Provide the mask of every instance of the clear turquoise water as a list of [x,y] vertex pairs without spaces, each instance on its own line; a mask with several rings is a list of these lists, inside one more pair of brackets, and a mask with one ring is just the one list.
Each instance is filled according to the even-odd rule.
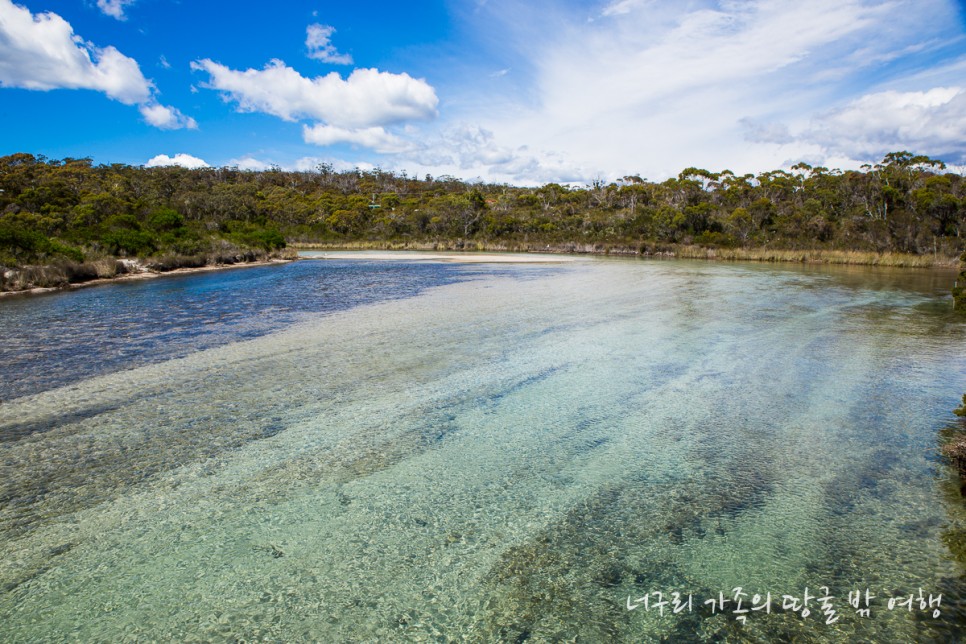
[[[188,338],[189,351],[145,360],[134,368],[99,371],[0,404],[0,639],[5,641],[252,640],[294,641],[948,641],[962,635],[966,512],[955,478],[936,453],[966,383],[966,325],[949,316],[947,274],[600,259],[552,267],[358,263],[353,270],[364,272],[444,271],[407,295],[268,319],[258,337],[233,336],[215,346]],[[771,614],[713,614],[703,601],[736,588],[774,596]],[[781,596],[829,586],[840,619],[829,625],[815,603],[808,618],[782,608]],[[626,603],[653,591],[692,593],[693,612],[628,611]],[[888,597],[919,590],[943,596],[940,614],[887,608]],[[845,595],[866,587],[875,595],[870,618],[856,616]],[[301,262],[304,280],[332,280],[327,262]],[[240,280],[232,287],[242,301],[259,284]]]

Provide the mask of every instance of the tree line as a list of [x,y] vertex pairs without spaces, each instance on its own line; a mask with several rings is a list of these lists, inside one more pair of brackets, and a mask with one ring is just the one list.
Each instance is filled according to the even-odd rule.
[[787,169],[748,175],[689,167],[677,176],[657,183],[632,174],[613,182],[595,181],[580,188],[551,183],[538,187],[520,187],[431,176],[415,177],[380,169],[337,171],[325,163],[310,171],[247,171],[232,167],[194,169],[93,164],[91,158],[54,160],[21,152],[0,158],[0,265],[13,266],[64,260],[81,261],[101,257],[138,257],[197,254],[224,247],[271,250],[284,247],[287,242],[435,241],[614,244],[644,248],[686,243],[715,248],[832,249],[955,256],[966,250],[966,183],[962,175],[948,171],[941,161],[903,151],[888,154],[880,163],[845,172],[801,163]]

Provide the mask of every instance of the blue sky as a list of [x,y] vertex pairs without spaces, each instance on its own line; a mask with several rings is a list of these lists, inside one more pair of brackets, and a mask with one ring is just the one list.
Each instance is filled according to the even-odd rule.
[[805,4],[780,0],[602,0],[597,2],[476,0],[434,0],[419,2],[200,2],[177,0],[0,0],[0,155],[23,151],[55,158],[91,156],[97,163],[227,165],[253,168],[373,167],[521,184],[552,181],[582,183],[634,174],[658,181],[689,166],[754,173],[800,162],[846,169],[902,149],[939,157],[960,171],[966,162],[966,26],[963,3],[950,0],[811,0]]

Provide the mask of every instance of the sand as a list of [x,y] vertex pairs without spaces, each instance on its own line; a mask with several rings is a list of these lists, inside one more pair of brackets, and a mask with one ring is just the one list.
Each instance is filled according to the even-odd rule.
[[445,253],[413,251],[301,251],[300,256],[306,259],[384,261],[414,261],[464,263],[564,263],[581,261],[584,258],[555,255],[538,255],[514,253],[450,252]]

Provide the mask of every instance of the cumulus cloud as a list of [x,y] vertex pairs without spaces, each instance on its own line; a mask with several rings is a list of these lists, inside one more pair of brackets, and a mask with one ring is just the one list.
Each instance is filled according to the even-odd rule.
[[125,56],[112,46],[99,48],[75,35],[70,24],[55,13],[41,13],[33,16],[28,9],[15,5],[9,0],[0,0],[0,81],[4,86],[38,90],[48,90],[60,88],[79,89],[91,89],[103,92],[112,98],[126,104],[146,102],[151,96],[152,86],[143,76],[136,61]]
[[958,161],[966,158],[966,87],[938,87],[923,91],[900,92],[891,90],[867,94],[839,108],[820,115],[800,137],[803,141],[817,144],[830,153],[849,155],[858,158],[878,158],[891,151],[906,149],[936,155],[954,155]]
[[136,0],[97,0],[97,7],[105,14],[119,20],[125,20],[124,8],[129,5],[133,4]]
[[336,30],[331,26],[319,24],[312,24],[307,27],[306,47],[310,58],[333,64],[349,65],[353,62],[351,55],[339,53],[330,40]]
[[[31,14],[28,9],[14,4],[9,0],[0,0],[0,86],[45,91],[57,89],[88,89],[102,92],[110,98],[128,105],[139,105],[147,121],[153,125],[170,129],[176,127],[191,127],[193,120],[183,116],[176,109],[159,105],[154,97],[154,85],[143,76],[137,61],[122,54],[112,46],[100,48],[74,34],[72,26],[56,13]],[[169,118],[163,118],[162,110],[166,110]]]
[[364,162],[354,163],[339,159],[308,156],[297,159],[291,168],[298,171],[317,171],[319,166],[323,164],[329,166],[334,170],[338,172],[349,171],[355,169],[366,171],[374,170],[376,166],[370,163]]
[[386,130],[386,126],[397,125],[408,121],[432,119],[437,115],[438,99],[434,89],[424,80],[414,78],[405,73],[397,74],[371,69],[355,69],[345,80],[336,72],[313,78],[306,78],[279,60],[273,60],[263,69],[234,70],[208,59],[192,62],[193,70],[207,72],[210,78],[205,87],[223,92],[224,100],[237,103],[237,111],[266,113],[287,121],[312,120],[316,124],[303,126],[303,139],[308,143],[324,146],[346,143],[367,147],[379,152],[399,152],[407,148],[407,144],[398,136]]
[[164,154],[160,154],[153,157],[145,164],[145,167],[179,166],[191,169],[210,167],[208,163],[201,159],[184,153],[178,153],[172,157]]
[[206,88],[222,91],[226,100],[234,101],[241,112],[262,112],[290,121],[311,119],[346,128],[363,128],[386,125],[410,120],[434,118],[439,100],[433,88],[425,80],[413,78],[406,73],[395,74],[372,69],[356,69],[345,80],[336,72],[313,78],[306,78],[279,60],[273,60],[263,69],[234,70],[208,59],[192,62],[192,69],[206,72],[211,76]]
[[524,145],[501,145],[492,131],[471,123],[460,123],[443,129],[438,135],[431,137],[421,137],[421,143],[413,146],[396,161],[397,165],[420,168],[421,172],[428,171],[434,174],[450,174],[458,176],[483,176],[492,181],[503,181],[518,184],[532,184],[548,182],[579,183],[588,183],[596,173],[576,164],[557,152],[533,151]]
[[369,148],[381,153],[398,153],[410,148],[409,144],[399,137],[388,132],[381,126],[353,129],[321,124],[311,126],[303,126],[303,140],[307,143],[324,146],[346,143],[358,145]]
[[514,162],[520,152],[525,152],[525,148],[519,149],[498,145],[492,131],[474,124],[462,123],[443,130],[438,141],[432,141],[422,156],[427,165],[453,164],[464,170],[470,169],[480,165],[489,166],[501,166]]
[[160,129],[164,129],[168,130],[185,128],[190,129],[197,129],[197,123],[194,119],[185,115],[175,108],[162,105],[158,103],[147,103],[140,106],[139,109],[146,122]]
[[260,160],[249,155],[238,159],[233,159],[228,162],[227,166],[232,167],[236,167],[241,170],[258,171],[262,171],[267,170],[273,166],[273,164]]

